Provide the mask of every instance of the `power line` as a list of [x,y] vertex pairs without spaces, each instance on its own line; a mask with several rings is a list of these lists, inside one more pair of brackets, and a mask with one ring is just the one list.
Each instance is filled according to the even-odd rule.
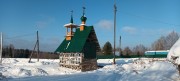
[[7,40],[8,39],[13,39],[25,37],[30,36],[34,36],[36,34],[34,33],[30,33],[28,34],[18,35],[13,37],[9,37],[5,38],[7,37],[3,38]]
[[124,12],[121,11],[121,13],[125,14],[126,15],[132,16],[138,18],[145,20],[152,21],[156,23],[159,23],[173,26],[178,27],[180,27],[180,25],[170,23],[163,21],[151,18],[147,17],[145,17],[137,15],[130,13],[126,12],[122,11]]

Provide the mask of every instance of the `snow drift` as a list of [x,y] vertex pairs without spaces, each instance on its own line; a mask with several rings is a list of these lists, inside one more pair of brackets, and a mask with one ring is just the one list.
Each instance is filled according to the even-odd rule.
[[8,81],[34,81],[32,80],[39,81],[147,81],[175,81],[179,80],[178,75],[178,73],[175,66],[167,61],[158,61],[152,62],[152,59],[144,59],[139,60],[135,58],[136,59],[116,59],[117,64],[113,65],[111,64],[113,60],[111,59],[99,59],[97,64],[101,65],[101,63],[104,67],[93,71],[81,72],[80,72],[66,68],[59,67],[59,59],[54,60],[42,59],[38,62],[37,63],[36,59],[32,59],[32,63],[28,63],[29,59],[9,58],[5,58],[7,59],[3,59],[3,63],[0,67],[0,73],[7,78]]
[[180,37],[176,42],[171,48],[169,52],[167,57],[169,61],[173,62],[174,63],[179,65],[180,63]]

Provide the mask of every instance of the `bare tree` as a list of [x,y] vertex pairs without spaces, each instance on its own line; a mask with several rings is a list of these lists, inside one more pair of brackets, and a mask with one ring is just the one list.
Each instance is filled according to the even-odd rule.
[[13,44],[10,44],[9,47],[9,55],[12,59],[14,56],[14,50],[15,48]]
[[152,44],[152,50],[164,50],[165,44],[165,37],[163,36],[162,35],[159,39]]
[[130,56],[132,53],[131,49],[129,47],[125,47],[125,49],[123,51],[123,55],[126,56]]
[[144,55],[144,52],[148,50],[147,49],[144,45],[140,44],[136,46],[133,48],[133,53],[140,56],[140,55]]
[[168,50],[173,46],[171,45],[175,45],[174,44],[179,38],[178,32],[177,34],[175,31],[173,31],[166,36],[167,37],[162,36],[156,41],[152,44],[152,50]]
[[169,50],[179,38],[178,32],[177,34],[175,31],[172,31],[169,35],[168,33],[168,37],[167,35],[165,39],[167,39],[165,41],[165,45],[164,49],[167,50]]

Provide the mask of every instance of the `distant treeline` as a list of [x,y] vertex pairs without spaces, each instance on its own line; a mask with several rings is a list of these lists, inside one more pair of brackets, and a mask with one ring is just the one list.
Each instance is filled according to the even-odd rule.
[[[5,58],[29,58],[32,52],[32,50],[26,49],[15,49],[13,45],[11,43],[9,46],[5,46],[3,49],[2,57]],[[40,51],[39,54],[39,58],[42,59],[58,59],[59,57],[59,55],[57,54],[52,53],[54,52],[44,52]],[[37,54],[35,51],[32,55],[32,58],[37,58]]]
[[[123,58],[128,58],[139,57],[144,56],[145,51],[149,51],[162,50],[170,50],[170,49],[179,38],[180,37],[178,33],[174,31],[173,31],[168,34],[164,36],[162,36],[158,39],[153,42],[150,47],[147,47],[142,44],[141,43],[133,47],[126,46],[123,50],[123,48],[119,48],[119,47],[115,49],[115,50],[119,52],[119,56]],[[97,54],[99,55],[103,55],[108,56],[109,54],[109,58],[113,53],[113,49],[114,50],[112,47],[111,43],[110,42],[106,42],[102,49],[103,50],[99,53]],[[165,57],[164,55],[160,56],[162,55],[158,56],[156,54],[156,57]],[[155,57],[153,56],[147,56],[150,57]]]
[[[146,47],[142,44],[139,44],[135,46],[130,48],[131,47],[127,46],[123,49],[124,48],[119,48],[119,47],[115,49],[115,50],[119,52],[119,56],[124,58],[128,58],[139,57],[144,56],[145,51],[156,50],[170,50],[170,49],[172,46],[178,39],[180,37],[178,33],[174,31],[173,31],[168,34],[169,35],[162,36],[151,44],[151,47]],[[10,44],[10,45],[4,47],[3,50],[3,57],[6,58],[29,58],[32,52],[32,50],[26,49],[14,49],[16,48],[12,45],[14,44]],[[97,53],[97,55],[105,55],[103,56],[113,55],[113,50],[112,46],[110,42],[106,42],[101,51],[102,52]],[[52,59],[59,58],[58,54],[54,54],[53,52],[40,52],[40,53],[39,57],[45,59]],[[35,51],[34,54],[33,53],[32,58],[37,58],[37,55]],[[151,57],[155,57],[153,56],[148,56]],[[157,57],[161,57],[163,56],[159,56]]]

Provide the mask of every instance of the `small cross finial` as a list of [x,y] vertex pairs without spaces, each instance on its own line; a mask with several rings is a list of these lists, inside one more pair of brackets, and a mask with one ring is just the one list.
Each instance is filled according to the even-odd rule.
[[83,17],[85,14],[85,9],[87,8],[83,7]]
[[71,16],[73,16],[73,10],[71,10]]
[[71,10],[71,18],[70,23],[73,23],[73,10]]

